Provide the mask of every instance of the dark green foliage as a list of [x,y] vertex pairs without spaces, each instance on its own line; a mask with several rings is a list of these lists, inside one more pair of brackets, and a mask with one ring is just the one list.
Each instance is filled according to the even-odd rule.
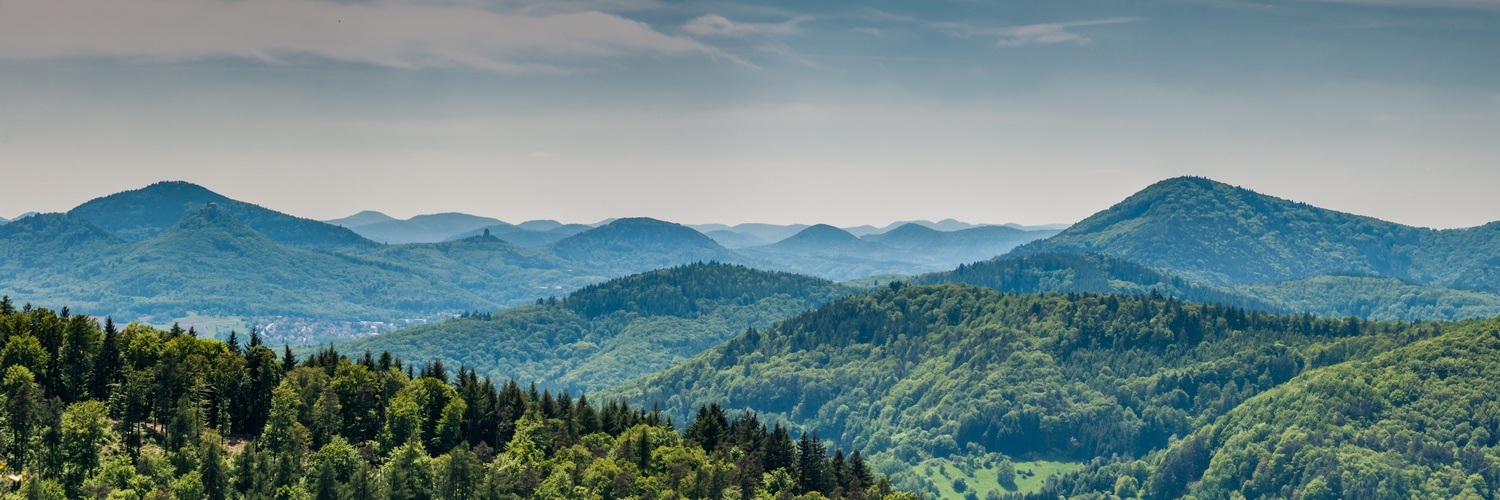
[[[243,498],[500,500],[578,498],[779,498],[785,483],[795,482],[810,499],[835,497],[908,500],[916,497],[876,487],[862,461],[847,462],[842,450],[830,451],[814,437],[804,437],[800,455],[783,456],[793,445],[784,427],[767,428],[754,413],[729,417],[719,406],[703,407],[682,436],[663,413],[612,400],[597,408],[582,396],[522,390],[514,380],[499,385],[463,367],[452,373],[437,359],[423,367],[421,377],[411,378],[393,361],[376,362],[370,353],[353,360],[328,347],[304,360],[278,359],[274,351],[254,341],[244,353],[219,342],[133,324],[106,336],[89,317],[29,308],[0,315],[0,349],[11,354],[0,359],[0,400],[5,401],[6,473],[25,478],[0,483],[0,494],[15,493],[20,498]],[[108,384],[104,398],[72,389],[68,375],[45,368],[66,363],[69,349],[101,354],[106,337],[127,348],[114,350],[122,382]],[[51,341],[28,343],[43,359],[15,355],[17,343],[61,324],[63,348],[48,350]],[[81,319],[78,327],[91,333],[65,332]]]
[[714,401],[732,401],[730,408],[785,415],[790,421],[842,443],[904,461],[964,454],[969,446],[1014,455],[1036,452],[1084,458],[1114,454],[1138,455],[1165,446],[1173,435],[1187,435],[1251,397],[1310,369],[1376,353],[1437,332],[1436,325],[1409,325],[1267,314],[1227,306],[1187,303],[1159,296],[1117,296],[1068,293],[1017,295],[964,285],[898,286],[834,302],[818,310],[785,320],[772,329],[747,333],[676,367],[608,391],[638,401],[665,401],[668,413],[683,419],[686,410]]
[[749,326],[764,328],[776,321],[851,293],[855,290],[825,280],[792,274],[767,272],[734,265],[709,263],[689,265],[632,276],[585,288],[563,299],[491,313],[484,313],[338,344],[345,351],[391,351],[409,359],[449,359],[496,378],[534,379],[548,387],[572,387],[594,390],[642,376],[684,360],[742,332]]

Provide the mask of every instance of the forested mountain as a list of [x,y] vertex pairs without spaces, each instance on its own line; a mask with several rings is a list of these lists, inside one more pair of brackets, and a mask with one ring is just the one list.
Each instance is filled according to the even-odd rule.
[[1472,229],[1438,230],[1411,227],[1370,218],[1317,208],[1200,178],[1184,177],[1160,181],[1114,206],[1076,224],[1054,237],[1017,248],[1011,255],[1064,252],[1107,254],[1177,273],[1187,278],[1222,285],[1232,285],[1291,280],[1341,272],[1360,272],[1442,285],[1495,290],[1500,284],[1495,258],[1500,256],[1500,222]]
[[392,351],[410,359],[447,359],[497,378],[511,377],[534,380],[546,387],[570,387],[591,390],[607,387],[666,368],[714,346],[752,326],[765,328],[774,322],[856,291],[823,279],[791,274],[768,272],[728,264],[695,264],[631,276],[585,287],[565,297],[492,313],[482,313],[338,344],[343,351]]
[[534,300],[539,297],[557,295],[619,275],[593,270],[536,249],[513,245],[493,236],[476,236],[461,240],[444,242],[385,246],[359,255],[358,259],[369,264],[402,269],[441,283],[450,283],[494,304],[480,309],[488,311],[495,310],[504,305],[514,305]]
[[727,248],[734,249],[764,245],[770,243],[752,235],[725,230],[712,230],[703,233]]
[[1191,435],[1248,399],[1312,369],[1370,357],[1440,332],[1440,323],[1405,324],[1276,315],[1223,306],[1188,303],[1162,297],[1055,293],[1016,295],[965,285],[899,286],[847,298],[787,320],[770,329],[748,332],[675,367],[607,391],[607,397],[623,396],[633,401],[663,401],[669,415],[685,415],[703,401],[719,402],[729,408],[783,415],[792,424],[870,453],[885,471],[929,457],[978,456],[994,451],[1013,456],[1061,456],[1083,461],[1096,457],[1141,456],[1170,445],[1172,437]]
[[518,227],[525,230],[543,232],[550,231],[564,226],[564,224],[555,220],[529,220],[516,225]]
[[503,223],[496,219],[459,213],[442,213],[415,216],[409,219],[379,222],[351,227],[353,231],[371,240],[389,244],[420,243],[429,243],[445,241],[451,237],[474,230]]
[[130,240],[139,241],[152,237],[170,227],[184,216],[198,212],[208,203],[216,203],[219,211],[233,216],[255,230],[280,243],[305,248],[326,249],[370,248],[374,243],[347,229],[313,220],[295,217],[248,203],[233,200],[197,185],[179,181],[157,183],[140,189],[118,193],[86,202],[70,211],[69,215],[89,220],[103,229]]
[[572,224],[560,225],[549,230],[543,231],[525,229],[518,226],[501,223],[461,233],[448,239],[455,240],[482,235],[485,231],[508,242],[524,247],[540,247],[594,228],[595,227],[583,224]]
[[839,228],[823,223],[806,228],[792,236],[767,246],[757,249],[771,252],[824,257],[845,257],[849,256],[868,257],[880,253],[885,249],[881,246],[867,242]]
[[542,248],[549,253],[592,269],[607,270],[617,275],[627,274],[663,268],[690,262],[718,261],[723,262],[736,262],[743,259],[696,230],[676,224],[648,218],[625,218],[563,239]]
[[1130,295],[1156,293],[1186,301],[1223,304],[1249,309],[1274,312],[1281,309],[1279,302],[1262,300],[1230,289],[1199,284],[1135,263],[1103,255],[1042,254],[1029,256],[991,260],[960,266],[952,271],[925,274],[908,280],[914,284],[964,283],[1012,293],[1075,292]]
[[1399,279],[1360,275],[1330,275],[1291,281],[1246,285],[1234,289],[1239,293],[1258,298],[1290,311],[1304,311],[1319,315],[1340,317],[1353,316],[1378,320],[1451,320],[1500,316],[1500,295],[1478,291],[1453,289],[1409,282]]
[[841,280],[851,280],[879,274],[915,274],[952,269],[956,265],[992,258],[1026,242],[1054,234],[1050,231],[1024,231],[998,226],[989,226],[950,232],[938,231],[918,224],[907,224],[882,234],[859,238],[842,229],[827,225],[815,225],[774,244],[740,249],[741,253],[764,267],[786,270]]
[[915,262],[950,265],[986,260],[1005,253],[1022,244],[1055,235],[1057,231],[1027,231],[1001,226],[985,226],[956,230],[938,230],[914,223],[904,225],[881,234],[866,236],[862,238],[900,252]]
[[2,225],[29,217],[33,216],[38,215],[38,212],[28,212],[17,216],[13,219],[7,219],[3,217],[0,217],[0,225]]
[[440,311],[479,307],[493,304],[450,284],[430,280],[398,268],[371,266],[358,260],[280,245],[225,213],[184,215],[177,224],[144,241],[127,242],[71,215],[47,214],[0,227],[0,248],[30,251],[31,255],[9,254],[0,268],[5,270],[3,292],[43,303],[72,303],[111,314],[133,317],[164,313],[180,318],[187,311],[232,311],[241,314],[287,314],[337,318],[390,317],[412,311]]
[[417,367],[386,354],[348,357],[326,348],[300,361],[285,349],[281,358],[253,332],[246,343],[205,340],[176,328],[163,331],[133,323],[122,330],[109,320],[102,327],[89,316],[26,307],[18,312],[8,297],[0,300],[0,391],[6,403],[0,429],[5,479],[0,490],[6,499],[203,499],[520,500],[656,498],[709,499],[739,498],[816,500],[829,498],[911,500],[918,496],[894,491],[889,479],[874,475],[858,450],[829,449],[813,434],[796,439],[783,426],[768,427],[752,414],[731,418],[716,405],[701,408],[680,432],[662,413],[613,401],[598,406],[582,395],[523,389],[517,381],[498,382],[462,368],[452,374],[439,360]]
[[1204,499],[1271,498],[1333,499],[1428,498],[1491,499],[1500,480],[1500,448],[1493,437],[1499,429],[1493,415],[1500,411],[1500,325],[1500,320],[1488,319],[1445,325],[1443,335],[1358,360],[1304,373],[1288,383],[1249,399],[1220,419],[1175,442],[1171,449],[1134,461],[1098,461],[1079,473],[1068,475],[1030,498],[1093,497],[1119,492],[1138,493],[1141,498],[1193,498]]
[[326,223],[348,228],[352,228],[382,222],[394,221],[399,220],[377,211],[373,211],[365,210],[345,218],[323,221]]

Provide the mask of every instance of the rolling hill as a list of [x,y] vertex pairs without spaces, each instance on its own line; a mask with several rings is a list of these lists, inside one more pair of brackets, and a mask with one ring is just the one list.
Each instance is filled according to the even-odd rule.
[[767,327],[773,322],[854,292],[856,290],[821,279],[791,274],[767,272],[726,264],[695,264],[641,274],[585,287],[559,300],[476,315],[336,344],[343,352],[390,351],[410,360],[442,359],[454,361],[493,377],[535,380],[544,387],[596,390],[645,375],[686,359],[744,331],[748,326]]
[[952,284],[933,286],[896,286],[844,299],[781,322],[769,329],[748,332],[676,366],[600,393],[600,397],[660,402],[677,419],[706,402],[777,417],[803,430],[871,453],[879,470],[909,472],[902,487],[936,492],[911,465],[943,456],[969,465],[991,453],[1102,463],[1112,458],[1145,456],[1210,425],[1243,403],[1303,373],[1351,360],[1364,360],[1442,331],[1441,323],[1385,323],[1270,314],[1159,297],[1056,293],[1016,295],[968,285]]
[[694,262],[737,262],[743,259],[696,230],[680,225],[648,218],[622,218],[608,224],[579,233],[542,247],[548,253],[591,269],[600,270],[616,276],[641,272]]
[[430,243],[444,241],[456,235],[486,227],[504,223],[496,219],[459,213],[441,213],[415,216],[405,220],[392,220],[361,225],[351,228],[357,233],[371,240],[389,244],[420,243]]
[[842,229],[826,224],[818,224],[806,228],[787,238],[770,245],[755,249],[775,253],[790,254],[821,257],[868,257],[885,253],[886,249],[880,245],[867,242]]
[[1114,256],[1176,273],[1190,279],[1222,285],[1238,285],[1300,279],[1335,273],[1367,273],[1439,285],[1494,290],[1500,286],[1500,274],[1493,271],[1500,252],[1500,222],[1469,229],[1437,230],[1418,228],[1315,207],[1200,178],[1184,177],[1161,181],[1050,238],[1021,246],[1008,255],[1032,255],[1042,253],[1096,253]]
[[226,213],[185,215],[178,222],[145,241],[130,242],[109,233],[80,218],[62,214],[49,214],[6,225],[0,232],[0,246],[9,252],[0,291],[38,303],[74,305],[125,318],[162,314],[180,318],[186,311],[226,314],[283,314],[333,318],[387,318],[409,313],[493,307],[491,303],[448,283],[437,282],[397,267],[374,266],[351,257],[289,247],[268,238]]
[[891,256],[898,252],[905,258],[920,263],[949,266],[989,259],[1005,253],[1022,244],[1056,235],[1057,231],[1029,231],[1000,226],[984,226],[954,230],[940,230],[914,223],[910,223],[880,234],[861,237],[867,241],[874,242],[894,250]]
[[133,241],[141,241],[154,236],[175,224],[184,216],[198,212],[208,203],[218,204],[218,210],[234,217],[255,230],[280,243],[303,248],[324,249],[372,248],[376,244],[347,229],[314,220],[299,218],[252,204],[230,199],[200,186],[185,182],[175,181],[157,183],[140,189],[122,192],[89,201],[71,210],[68,215],[85,219],[114,234]]
[[[1175,445],[1145,484],[1147,491],[1165,498],[1187,493],[1204,500],[1270,496],[1312,498],[1382,498],[1386,497],[1483,498],[1500,478],[1492,465],[1500,452],[1492,435],[1492,413],[1500,409],[1500,331],[1500,320],[1463,323],[1437,338],[1409,345],[1362,363],[1348,363],[1312,372],[1245,402],[1219,421]],[[1463,478],[1457,481],[1433,480],[1441,477]]]
[[348,228],[353,228],[376,223],[394,221],[399,220],[377,211],[370,211],[366,210],[344,218],[324,221],[326,223]]
[[1234,288],[1237,292],[1275,304],[1288,311],[1304,311],[1319,315],[1340,317],[1351,316],[1377,320],[1457,320],[1500,316],[1500,295],[1480,291],[1456,289],[1410,282],[1394,278],[1347,274],[1321,276],[1290,281],[1247,285]]
[[925,274],[911,279],[912,284],[964,283],[1010,293],[1031,293],[1054,292],[1141,295],[1155,293],[1185,301],[1224,304],[1249,309],[1274,312],[1282,309],[1278,303],[1264,300],[1230,289],[1195,283],[1176,276],[1135,263],[1102,255],[1043,254],[1023,257],[990,260],[961,266],[952,271]]

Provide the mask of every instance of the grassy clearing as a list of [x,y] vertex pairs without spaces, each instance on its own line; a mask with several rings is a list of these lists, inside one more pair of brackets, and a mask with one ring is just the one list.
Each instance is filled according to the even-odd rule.
[[[1001,493],[1029,492],[1038,491],[1049,477],[1081,469],[1083,464],[1051,461],[1013,462],[1018,473],[1014,485],[1000,485],[997,479],[996,469],[1000,462],[999,458],[982,458],[969,461],[938,458],[927,460],[913,467],[911,471],[930,480],[936,487],[941,498],[948,500],[964,500],[967,491],[973,491],[978,498],[984,499],[990,490],[997,490]],[[965,493],[954,490],[954,483],[961,478],[965,481]],[[972,473],[965,471],[972,464]]]
[[185,330],[189,328],[194,328],[200,338],[223,340],[227,338],[231,330],[237,331],[241,336],[240,343],[248,342],[248,335],[250,326],[237,317],[225,318],[202,316],[192,313],[185,317],[173,319],[162,324],[151,324],[155,328],[164,330],[170,328],[174,322]]

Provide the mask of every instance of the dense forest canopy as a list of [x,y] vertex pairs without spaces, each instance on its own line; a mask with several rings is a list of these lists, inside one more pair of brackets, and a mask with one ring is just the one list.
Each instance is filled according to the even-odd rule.
[[913,499],[917,496],[893,491],[890,481],[873,474],[860,452],[829,448],[813,433],[794,440],[786,427],[765,425],[754,413],[730,417],[718,405],[703,406],[680,433],[664,413],[611,400],[598,407],[584,396],[523,387],[514,380],[498,383],[464,368],[451,372],[437,359],[418,368],[388,354],[345,357],[329,347],[300,360],[284,348],[280,355],[253,332],[243,346],[234,335],[226,342],[198,339],[192,331],[160,331],[135,323],[120,329],[109,319],[103,326],[88,316],[24,306],[18,310],[8,297],[0,301],[0,400],[0,451],[9,480],[0,483],[6,499],[108,498],[113,499],[614,499],[618,498]]
[[1010,258],[1000,258],[959,266],[951,271],[925,274],[908,280],[913,284],[965,283],[1011,293],[1080,292],[1134,295],[1155,292],[1185,301],[1228,304],[1243,308],[1267,311],[1278,311],[1277,305],[1229,289],[1196,283],[1171,274],[1117,258],[1095,254],[1040,254]]
[[774,322],[858,291],[826,280],[787,273],[766,272],[731,264],[710,263],[690,265],[635,275],[584,288],[565,297],[491,313],[467,314],[460,318],[338,344],[340,349],[398,352],[409,359],[442,358],[462,363],[492,377],[534,380],[545,387],[596,390],[649,374],[684,360],[745,331],[747,327],[767,328]]
[[995,451],[1014,456],[1061,456],[1083,461],[1096,457],[1145,455],[1210,424],[1248,399],[1309,370],[1371,356],[1441,332],[1441,323],[1389,323],[1249,311],[1231,306],[1188,303],[1157,295],[1118,296],[1081,293],[1010,294],[966,285],[906,286],[896,283],[884,290],[846,298],[766,329],[748,332],[687,362],[604,393],[636,401],[661,401],[669,415],[686,416],[699,405],[717,401],[727,407],[783,416],[793,425],[867,451],[889,470],[930,457],[975,456]]

